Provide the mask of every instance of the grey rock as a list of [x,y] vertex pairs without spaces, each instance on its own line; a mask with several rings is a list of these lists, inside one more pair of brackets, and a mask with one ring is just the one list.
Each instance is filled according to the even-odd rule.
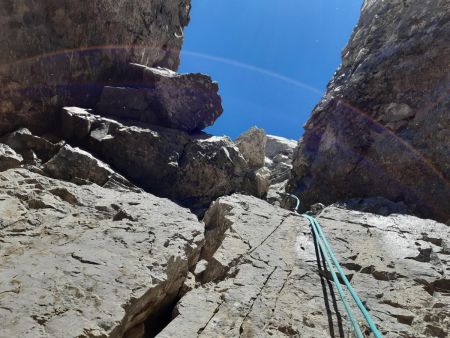
[[12,149],[7,145],[0,143],[0,171],[4,171],[9,169],[18,167],[23,161],[23,160],[22,156],[18,154]]
[[[100,159],[133,181],[138,183],[143,187],[155,193],[167,196],[169,190],[173,185],[178,169],[178,163],[186,145],[190,142],[191,138],[187,133],[181,131],[149,125],[133,126],[128,126],[113,120],[92,114],[86,110],[70,107],[62,111],[62,119],[67,125],[65,130],[71,130],[75,127],[70,123],[90,125],[88,133],[82,132],[88,136],[78,142],[85,149],[93,153]],[[63,136],[70,142],[75,141],[69,132]]]
[[[89,183],[89,182],[98,184],[99,186],[103,186],[109,181],[112,176],[119,176],[106,164],[100,161],[89,153],[78,148],[74,148],[69,145],[64,145],[55,156],[43,165],[43,170],[50,176],[57,179],[61,179],[77,183],[82,182]],[[125,178],[121,179],[125,182]]]
[[269,187],[266,198],[267,201],[272,204],[280,207],[284,207],[287,205],[286,202],[286,188],[288,181],[289,180],[286,180],[279,183],[271,184]]
[[2,84],[0,91],[0,135],[25,126],[35,133],[56,127],[54,122],[61,106],[78,105],[86,108],[95,106],[104,84],[114,85],[131,82],[128,64],[133,62],[152,67],[160,66],[176,70],[179,64],[179,54],[183,41],[183,28],[189,23],[190,0],[103,0],[93,1],[51,0],[43,1],[25,0],[18,2],[14,0],[3,0],[0,5],[0,19],[3,27],[0,39],[0,80]]
[[209,76],[201,74],[178,74],[168,69],[147,67],[140,65],[131,65],[138,68],[142,73],[139,80],[145,88],[130,88],[104,87],[98,106],[97,113],[106,116],[116,116],[124,119],[141,121],[162,126],[191,132],[201,130],[213,124],[223,111],[217,83],[212,81]]
[[266,152],[266,158],[265,165],[271,172],[270,182],[272,185],[280,183],[285,181],[291,178],[292,162],[293,152],[297,145],[296,141],[291,140],[281,137],[271,135],[267,135]]
[[357,199],[352,199],[342,202],[338,202],[337,205],[342,208],[346,208],[350,210],[355,210],[387,216],[391,214],[412,214],[411,210],[402,202],[394,202],[390,201],[385,198],[381,197],[369,197],[371,198]]
[[291,178],[292,162],[292,154],[298,142],[284,138],[266,134],[264,130],[256,127],[253,127],[245,132],[236,139],[236,144],[252,170],[242,190],[260,198],[265,198],[271,203],[280,206],[284,206],[283,195],[287,182]]
[[[89,136],[81,141],[75,138],[77,142],[82,144],[83,148],[91,152],[98,158],[109,165],[116,171],[134,183],[159,196],[168,197],[184,205],[194,209],[201,209],[209,206],[211,202],[221,196],[240,191],[257,194],[258,188],[263,189],[263,182],[256,180],[254,172],[250,170],[247,163],[237,147],[228,137],[216,137],[201,133],[191,135],[183,131],[140,123],[133,122],[134,125],[125,124],[90,113],[85,110],[79,110],[72,108],[67,108],[62,111],[63,116],[62,120],[69,124],[63,130],[74,130],[73,122],[76,126],[84,123],[80,120],[88,120],[83,125],[90,126]],[[71,143],[73,139],[70,132],[64,135]]]
[[[308,223],[303,217],[250,196],[235,195],[218,199],[205,214],[205,244],[200,257],[209,264],[202,263],[202,282],[180,300],[173,313],[174,318],[157,337],[177,337],[181,331],[184,337],[324,337],[346,336],[351,329],[329,273],[323,269],[322,261],[317,259],[315,246]],[[450,330],[447,318],[450,314],[450,303],[448,299],[450,264],[448,256],[442,252],[442,243],[438,238],[449,239],[448,227],[435,221],[420,219],[413,216],[397,215],[386,217],[363,212],[351,211],[332,206],[323,209],[318,219],[328,239],[352,284],[385,337],[446,337]],[[365,329],[363,316],[357,316],[359,322]],[[357,305],[351,304],[353,312],[358,313]]]
[[48,338],[53,337],[140,337],[155,334],[159,328],[158,316],[173,303],[188,274],[198,260],[203,240],[203,225],[188,211],[167,200],[145,193],[119,192],[94,185],[80,186],[52,179],[21,169],[0,172],[0,315],[2,322],[0,329],[0,337]]
[[[237,147],[228,137],[221,137],[209,136],[199,137],[194,139],[185,147],[183,155],[180,159],[174,189],[172,187],[171,196],[180,199],[186,205],[190,205],[196,208],[208,206],[212,201],[221,196],[233,193],[242,189],[246,189],[247,178],[250,173],[247,163]],[[254,181],[248,189],[251,190],[255,183]]]
[[241,152],[251,168],[260,168],[265,165],[265,160],[266,134],[264,130],[256,127],[252,127],[237,138],[235,142]]
[[297,146],[297,141],[288,139],[282,137],[271,135],[266,135],[266,141],[265,154],[267,158],[273,159],[280,154],[284,155],[292,159],[292,157],[294,150]]
[[92,115],[91,110],[79,108],[80,107],[64,107],[60,117],[61,125],[61,133],[64,139],[69,140],[73,143],[77,144],[82,142],[88,138],[92,127],[92,123],[96,121],[95,117]]
[[259,169],[255,172],[256,191],[251,195],[261,198],[265,198],[267,195],[270,188],[270,184],[271,172],[268,168],[264,167]]
[[267,135],[265,165],[270,172],[269,185],[270,183],[266,199],[272,204],[283,207],[288,207],[289,205],[285,198],[286,187],[289,179],[291,178],[292,164],[292,159],[294,151],[297,145],[296,141],[272,135]]
[[450,2],[437,0],[383,1],[366,0],[363,5],[360,20],[342,54],[342,64],[329,84],[326,94],[315,108],[305,127],[305,132],[294,157],[294,176],[290,183],[290,190],[302,195],[306,206],[319,201],[328,204],[344,199],[382,196],[393,201],[403,201],[417,214],[444,221],[450,220],[450,153],[448,149],[450,142],[450,99],[448,94],[450,89]]
[[46,162],[58,152],[62,145],[59,143],[54,143],[46,139],[46,138],[34,135],[26,128],[21,128],[2,137],[2,142],[8,145],[18,153],[22,155],[26,163],[35,164],[40,161]]

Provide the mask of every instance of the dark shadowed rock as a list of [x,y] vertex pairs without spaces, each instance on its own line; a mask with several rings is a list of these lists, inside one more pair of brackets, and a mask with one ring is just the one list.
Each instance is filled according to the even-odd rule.
[[179,169],[175,183],[176,188],[172,192],[174,198],[179,198],[187,204],[202,207],[206,206],[218,197],[238,191],[243,187],[247,176],[250,172],[247,163],[237,147],[228,137],[208,136],[195,138],[187,145],[181,158],[179,164]]
[[392,214],[410,214],[411,212],[409,208],[402,202],[393,202],[386,199],[382,197],[369,197],[371,198],[359,199],[352,199],[336,204],[341,208],[347,208],[351,210],[356,210],[369,213],[379,214],[385,216]]
[[124,119],[141,121],[170,128],[184,130],[189,132],[201,130],[213,124],[222,113],[221,99],[218,93],[218,85],[209,76],[201,74],[178,74],[168,69],[160,68],[151,68],[140,65],[130,65],[136,68],[136,81],[146,88],[105,87],[102,92],[97,111],[100,115],[114,116]]
[[14,150],[7,145],[2,143],[0,143],[0,171],[5,171],[5,170],[18,167],[23,161],[23,159],[21,155],[16,153]]
[[60,118],[61,120],[61,126],[60,131],[62,136],[67,140],[69,140],[74,143],[78,143],[82,142],[87,139],[91,130],[92,124],[95,120],[90,111],[76,107],[64,107]]
[[128,82],[128,63],[134,62],[153,67],[158,66],[176,70],[179,64],[179,54],[183,41],[183,28],[189,22],[190,0],[82,0],[78,1],[66,0],[48,0],[44,1],[24,0],[1,0],[0,5],[0,19],[2,23],[2,32],[0,39],[0,134],[25,126],[34,132],[50,128],[59,109],[65,105],[78,105],[84,107],[93,107],[97,103],[100,92],[105,84],[116,85]]
[[45,138],[32,134],[27,128],[21,128],[2,137],[2,142],[8,145],[18,153],[21,154],[25,162],[31,164],[35,164],[36,161],[45,162],[54,156],[58,152],[62,145],[62,143],[55,143],[51,142]]
[[403,201],[421,215],[446,221],[450,219],[450,38],[450,2],[437,0],[385,1],[366,0],[363,4],[361,17],[349,43],[343,52],[342,64],[328,86],[327,92],[315,109],[305,127],[305,132],[294,158],[294,177],[291,183],[291,191],[301,194],[305,205],[320,202],[328,203],[343,199],[376,196],[382,196],[394,201]]
[[[240,191],[260,196],[264,196],[264,177],[250,169],[246,161],[235,144],[227,137],[216,137],[201,133],[192,135],[180,130],[133,122],[138,125],[130,125],[125,120],[123,123],[92,114],[88,111],[78,108],[64,108],[61,119],[66,127],[62,128],[64,138],[71,142],[75,142],[108,164],[115,170],[145,189],[160,196],[168,197],[194,209],[203,209],[218,197]],[[82,134],[87,136],[84,140],[79,139],[80,134],[73,135],[76,126],[83,126]],[[83,128],[90,128],[89,133]]]

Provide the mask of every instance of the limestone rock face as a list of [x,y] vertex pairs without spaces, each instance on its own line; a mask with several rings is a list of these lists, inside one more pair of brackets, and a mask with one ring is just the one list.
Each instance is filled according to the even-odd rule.
[[203,241],[203,225],[188,211],[165,199],[161,199],[146,193],[120,192],[95,185],[78,186],[45,177],[23,169],[0,172],[0,253],[1,337],[136,337],[135,333],[146,330],[148,334],[158,329],[158,320],[151,320],[173,302],[189,270],[197,261]]
[[82,0],[78,1],[66,0],[48,0],[44,1],[24,0],[3,0],[0,4],[0,19],[2,23],[2,32],[0,39],[0,134],[25,126],[35,131],[49,129],[49,125],[62,105],[77,105],[88,107],[95,105],[104,85],[122,83],[126,78],[129,63],[133,62],[152,67],[159,66],[176,70],[179,63],[179,53],[183,40],[183,28],[189,22],[190,0]]
[[366,0],[362,8],[361,18],[343,54],[342,64],[328,86],[327,92],[315,109],[305,127],[305,132],[294,157],[294,177],[291,183],[291,191],[301,193],[306,206],[318,202],[328,203],[352,197],[382,196],[395,201],[403,200],[421,215],[447,221],[450,217],[450,154],[448,146],[450,141],[450,2],[437,0],[385,1]]
[[264,166],[265,160],[266,134],[264,129],[253,127],[247,131],[242,134],[236,139],[236,143],[238,147],[250,166],[256,168],[260,168]]
[[[330,276],[316,255],[317,253],[308,223],[303,217],[249,196],[233,195],[218,199],[205,214],[205,241],[196,275],[197,286],[180,300],[174,311],[174,319],[157,337],[175,337],[182,331],[184,337],[325,337],[343,335],[351,330]],[[450,305],[447,294],[450,290],[448,248],[449,234],[447,225],[410,216],[394,215],[387,217],[330,206],[324,209],[318,218],[328,239],[352,284],[366,305],[384,337],[446,337],[450,331],[448,320]],[[363,316],[356,316],[364,329]],[[353,312],[358,313],[357,307],[352,305]]]
[[191,132],[201,130],[213,124],[222,113],[221,99],[218,93],[218,85],[209,76],[201,74],[178,74],[168,69],[160,68],[152,68],[139,65],[130,65],[141,69],[135,70],[136,75],[135,82],[141,83],[140,88],[105,87],[100,98],[97,111],[100,115],[114,116],[124,119],[141,121],[170,128]]

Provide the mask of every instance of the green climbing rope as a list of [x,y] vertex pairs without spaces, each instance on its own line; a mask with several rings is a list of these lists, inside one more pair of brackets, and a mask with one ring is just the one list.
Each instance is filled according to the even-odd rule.
[[[332,277],[349,318],[355,333],[358,338],[363,336],[360,328],[347,302],[346,298],[339,280],[334,269],[336,269],[345,285],[363,315],[373,334],[377,338],[381,338],[383,337],[377,328],[372,318],[348,280],[343,270],[335,256],[316,218],[313,216],[306,214],[301,215],[308,220],[311,226],[312,231],[326,262],[327,266],[331,273]],[[293,210],[297,213],[300,205],[300,201],[296,195],[286,194],[297,200],[296,206]]]
[[[328,255],[322,254],[325,259],[328,269],[331,273],[334,282],[345,309],[347,313],[349,319],[355,333],[358,338],[364,338],[364,337],[358,324],[345,297],[344,291],[338,278]],[[326,249],[322,240],[318,233],[313,221],[310,216],[304,215],[310,222],[312,230],[319,246],[321,252],[324,253]]]

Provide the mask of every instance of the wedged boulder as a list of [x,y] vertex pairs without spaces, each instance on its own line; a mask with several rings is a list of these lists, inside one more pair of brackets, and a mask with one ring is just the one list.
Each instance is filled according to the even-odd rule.
[[183,154],[179,162],[179,167],[175,184],[176,188],[172,190],[172,194],[173,198],[181,199],[187,205],[192,205],[196,207],[204,207],[220,196],[230,194],[244,188],[244,183],[249,173],[249,169],[247,163],[237,147],[227,136],[221,137],[207,135],[193,139],[185,148]]
[[18,167],[23,161],[23,159],[21,155],[16,153],[14,150],[7,145],[2,143],[0,143],[0,171],[4,171],[9,169]]
[[0,172],[0,291],[1,299],[0,316],[2,320],[0,337],[48,338],[71,337],[138,337],[154,335],[163,323],[163,319],[159,316],[172,305],[188,273],[197,261],[204,238],[203,233],[204,227],[193,214],[166,199],[162,199],[146,193],[120,192],[93,185],[80,186],[39,175],[23,169]]
[[[329,274],[324,268],[317,251],[307,220],[300,216],[253,197],[236,194],[218,199],[205,214],[205,243],[202,252],[197,282],[208,282],[193,289],[180,300],[173,313],[174,318],[158,337],[173,337],[182,331],[184,337],[328,337],[343,336],[352,330]],[[318,219],[339,261],[384,337],[446,337],[450,331],[447,318],[450,314],[450,303],[448,299],[450,262],[444,249],[450,238],[447,225],[410,216],[394,215],[387,217],[330,206],[322,211]],[[365,332],[364,319],[360,314],[356,317]],[[359,314],[355,304],[350,303],[354,314]]]
[[286,156],[291,159],[294,151],[297,146],[297,141],[293,140],[287,139],[283,137],[272,135],[266,135],[266,139],[265,156],[271,159],[275,158],[277,155],[281,154]]
[[237,138],[235,142],[237,146],[252,170],[249,174],[243,190],[254,196],[267,199],[271,204],[283,205],[283,195],[287,182],[291,178],[292,162],[292,155],[298,142],[281,137],[266,134],[264,130],[256,127],[252,127]]
[[69,105],[78,105],[86,108],[95,106],[104,85],[118,85],[128,82],[128,63],[134,62],[153,67],[161,66],[174,70],[178,68],[180,51],[183,41],[183,28],[189,23],[190,0],[100,0],[96,1],[48,0],[44,1],[24,0],[18,2],[14,0],[2,0],[0,4],[0,20],[2,24],[2,32],[0,41],[0,135],[25,126],[35,133],[55,127],[54,122],[60,108]]
[[287,203],[285,196],[286,188],[288,181],[291,177],[293,152],[297,145],[296,141],[273,135],[266,135],[265,167],[270,171],[269,184],[269,190],[268,188],[266,199],[272,204],[284,207]]
[[141,72],[141,76],[137,76],[136,82],[141,83],[140,88],[120,87],[104,87],[96,111],[103,116],[115,116],[127,120],[135,120],[170,128],[183,130],[188,132],[199,131],[213,124],[223,111],[220,97],[218,93],[218,84],[212,81],[209,76],[201,74],[178,74],[168,69],[147,67],[140,65],[131,65],[139,69],[134,72]]
[[294,176],[290,183],[290,190],[302,195],[306,206],[317,202],[332,203],[342,199],[381,196],[394,201],[404,201],[418,214],[447,222],[450,218],[450,129],[450,75],[448,71],[450,56],[450,9],[448,1],[428,0],[403,0],[381,1],[365,0],[360,19],[347,46],[343,51],[342,64],[327,87],[327,92],[314,110],[305,127],[305,132],[294,157]]
[[264,166],[265,162],[266,133],[262,128],[252,127],[237,138],[235,142],[241,152],[251,168],[260,168]]
[[270,180],[271,185],[277,184],[285,181],[291,178],[292,162],[293,155],[294,151],[298,144],[296,141],[287,139],[285,138],[271,135],[267,135],[266,150],[266,155],[265,164],[267,168],[271,171],[271,175]]
[[250,170],[246,176],[246,178],[241,184],[240,189],[237,190],[237,192],[246,193],[259,198],[264,199],[266,198],[270,187],[270,177],[271,173],[269,169],[263,166],[262,168]]

